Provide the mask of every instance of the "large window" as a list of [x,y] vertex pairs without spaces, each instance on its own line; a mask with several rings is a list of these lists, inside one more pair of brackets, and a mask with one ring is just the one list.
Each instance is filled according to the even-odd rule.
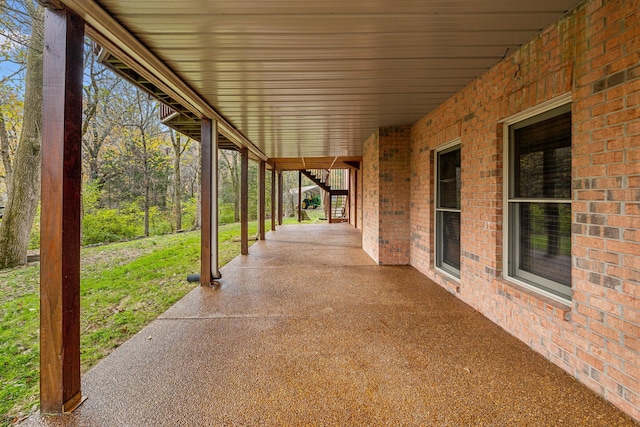
[[507,197],[508,211],[507,238],[508,276],[560,299],[566,300],[571,298],[571,117],[570,104],[565,104],[529,118],[508,125],[508,174]]
[[435,172],[436,184],[436,213],[435,217],[436,239],[436,249],[435,258],[437,267],[457,278],[460,278],[460,235],[461,205],[460,199],[461,181],[461,154],[459,141],[444,148],[436,153],[436,168]]

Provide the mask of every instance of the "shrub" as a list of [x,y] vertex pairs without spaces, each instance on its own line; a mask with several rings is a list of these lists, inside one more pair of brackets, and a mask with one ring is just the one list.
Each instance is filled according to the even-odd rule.
[[194,225],[194,220],[197,206],[197,202],[195,197],[191,197],[182,203],[182,230],[188,230],[193,229]]
[[168,211],[162,210],[155,206],[152,206],[149,211],[149,235],[159,235],[168,234],[172,232],[173,228],[170,221],[171,215]]
[[133,238],[142,234],[135,214],[130,212],[126,213],[115,209],[102,209],[84,216],[82,224],[83,240],[84,245],[119,241]]
[[218,223],[222,224],[233,223],[235,222],[235,216],[234,205],[231,203],[221,203],[219,207],[219,214]]

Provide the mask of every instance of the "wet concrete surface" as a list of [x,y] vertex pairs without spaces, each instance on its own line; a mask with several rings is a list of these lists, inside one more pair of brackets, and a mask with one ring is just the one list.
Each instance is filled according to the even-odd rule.
[[198,287],[83,376],[83,393],[88,399],[73,414],[57,417],[35,415],[24,424],[31,426],[489,426],[632,426],[631,419],[465,304],[410,267],[377,266],[360,248],[360,233],[346,224],[283,226],[250,248],[250,256],[239,257],[223,268],[220,287]]

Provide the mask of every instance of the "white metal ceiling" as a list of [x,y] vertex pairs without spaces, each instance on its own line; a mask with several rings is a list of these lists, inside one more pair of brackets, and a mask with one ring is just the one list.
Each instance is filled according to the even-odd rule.
[[270,158],[291,157],[360,156],[363,142],[377,127],[411,124],[457,92],[511,51],[578,4],[577,0],[272,0],[96,0],[97,4],[103,8]]

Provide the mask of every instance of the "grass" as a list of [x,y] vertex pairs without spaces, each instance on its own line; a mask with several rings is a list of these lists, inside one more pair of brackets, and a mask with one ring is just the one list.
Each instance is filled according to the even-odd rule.
[[[186,275],[199,272],[200,232],[186,232],[177,234],[160,236],[81,249],[81,367],[85,372],[191,290],[195,284],[186,282]],[[0,365],[0,426],[7,426],[38,409],[39,379],[39,263],[33,263],[25,266],[0,271]],[[224,265],[240,253],[240,224],[228,224],[219,226],[219,265]],[[320,210],[308,211],[313,223],[322,215]],[[257,222],[250,222],[249,237],[257,233]],[[289,217],[284,223],[296,223],[295,219]]]

